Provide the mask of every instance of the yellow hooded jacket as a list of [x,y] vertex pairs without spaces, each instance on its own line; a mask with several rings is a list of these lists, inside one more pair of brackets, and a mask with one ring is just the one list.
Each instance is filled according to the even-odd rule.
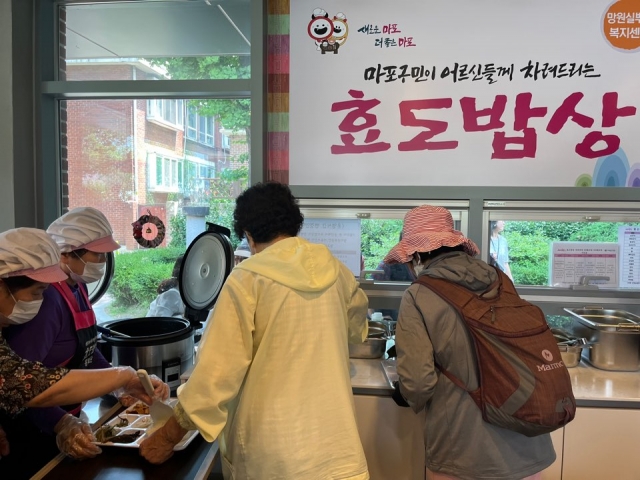
[[228,278],[207,323],[199,349],[196,366],[188,382],[179,389],[176,414],[182,427],[198,429],[207,441],[219,440],[223,463],[223,472],[226,479],[288,479],[305,480],[342,479],[365,480],[369,478],[366,461],[357,430],[349,371],[348,342],[361,343],[367,336],[367,298],[350,271],[322,245],[309,243],[298,236],[279,241],[236,266]]

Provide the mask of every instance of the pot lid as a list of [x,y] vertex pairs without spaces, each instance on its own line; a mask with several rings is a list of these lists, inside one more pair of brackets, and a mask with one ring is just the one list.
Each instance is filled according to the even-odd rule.
[[106,260],[105,273],[100,280],[87,284],[88,296],[90,303],[93,305],[98,302],[107,291],[114,276],[115,259],[113,251],[106,253]]
[[215,303],[227,277],[233,267],[233,249],[229,239],[230,230],[224,227],[207,222],[207,230],[195,238],[186,250],[181,266],[179,278],[179,291],[186,308],[185,316],[193,323],[198,323],[204,320]]

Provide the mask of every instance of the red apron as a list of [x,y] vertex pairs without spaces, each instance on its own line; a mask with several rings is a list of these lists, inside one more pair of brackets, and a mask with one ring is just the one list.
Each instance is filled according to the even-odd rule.
[[[73,356],[58,366],[62,366],[73,369],[81,368],[87,368],[92,361],[97,342],[97,333],[96,318],[83,285],[79,284],[78,288],[88,308],[86,311],[80,311],[80,306],[69,286],[65,281],[51,284],[61,295],[72,314],[78,341],[76,351]],[[80,405],[61,407],[74,414],[80,411]]]

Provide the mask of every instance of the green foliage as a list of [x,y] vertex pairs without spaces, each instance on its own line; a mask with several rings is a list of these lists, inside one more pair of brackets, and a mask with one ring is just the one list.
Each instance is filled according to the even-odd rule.
[[505,225],[504,236],[508,242],[511,271],[513,275],[515,283],[521,285],[549,285],[549,262],[551,242],[558,241],[587,242],[617,242],[619,226],[636,224],[630,223],[596,222],[508,221]]
[[[250,78],[250,57],[244,56],[229,56],[189,57],[173,57],[150,59],[151,64],[165,69],[169,78],[177,80],[210,79],[218,80]],[[204,99],[189,101],[189,106],[194,108],[200,116],[217,117],[224,128],[234,131],[245,130],[250,136],[250,121],[251,99]]]
[[148,305],[156,298],[158,285],[162,280],[171,277],[173,266],[178,256],[184,253],[184,249],[170,248],[140,250],[126,253],[120,253],[115,256],[115,273],[109,290],[115,299],[115,306]]
[[171,234],[171,241],[169,245],[170,248],[186,249],[186,215],[180,213],[172,217],[169,222],[170,226]]
[[519,232],[511,232],[508,236],[509,253],[511,270],[514,278],[514,282],[519,285],[543,285],[547,284],[549,264],[549,255],[550,243],[548,239],[538,233],[528,235],[524,235]]
[[398,241],[400,233],[402,229],[402,220],[388,220],[366,219],[361,221],[362,253],[365,259],[365,269],[376,269],[378,265],[390,250]]

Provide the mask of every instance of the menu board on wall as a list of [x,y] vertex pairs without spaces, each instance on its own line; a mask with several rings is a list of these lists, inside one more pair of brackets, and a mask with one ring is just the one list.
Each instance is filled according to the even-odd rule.
[[559,287],[568,287],[579,284],[583,276],[603,277],[603,279],[588,282],[599,287],[614,288],[618,287],[619,246],[615,243],[579,242],[552,242],[550,265],[550,277],[552,286]]
[[305,218],[301,231],[299,236],[313,243],[318,243],[326,245],[334,256],[342,262],[353,272],[355,276],[359,276],[361,271],[361,228],[359,219],[325,219]]
[[618,232],[618,241],[620,248],[621,265],[620,280],[620,287],[627,288],[640,288],[640,227],[636,226],[620,226]]
[[392,3],[376,0],[298,0],[290,2],[289,156],[291,185],[591,186],[640,186],[640,142],[636,141],[640,125],[640,87],[640,2],[633,0],[548,0],[526,1],[500,0],[485,2],[474,0],[398,0]]

